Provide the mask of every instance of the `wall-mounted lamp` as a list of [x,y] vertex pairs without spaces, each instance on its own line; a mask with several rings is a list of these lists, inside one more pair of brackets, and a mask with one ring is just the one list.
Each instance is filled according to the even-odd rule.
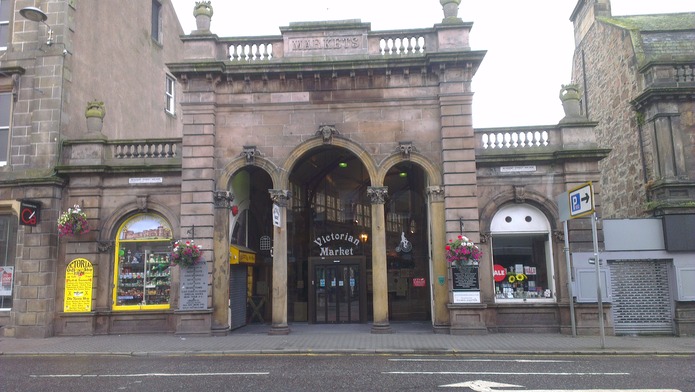
[[48,30],[48,36],[46,44],[50,47],[53,43],[53,31],[51,27],[46,22],[47,16],[41,9],[34,7],[27,7],[20,9],[19,13],[23,17],[31,21],[40,22],[46,25]]
[[361,243],[366,243],[368,239],[368,234],[364,233],[363,233],[361,234],[360,235],[360,240],[363,242]]

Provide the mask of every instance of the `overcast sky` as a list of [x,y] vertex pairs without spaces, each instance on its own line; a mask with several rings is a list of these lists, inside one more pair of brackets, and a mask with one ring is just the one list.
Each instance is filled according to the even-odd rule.
[[[475,128],[557,124],[564,115],[558,96],[561,85],[571,83],[571,68],[574,45],[572,23],[568,20],[578,0],[462,0],[458,15],[465,21],[474,23],[470,38],[472,50],[487,50],[487,54],[473,80],[473,122]],[[442,20],[443,14],[439,0],[388,1],[384,0],[255,0],[211,0],[214,11],[210,30],[221,37],[280,35],[280,26],[288,26],[290,22],[355,19],[371,24],[372,31],[431,27]],[[611,0],[613,16],[675,12],[695,12],[695,2],[688,0]],[[186,35],[196,28],[192,13],[196,0],[172,0]],[[517,100],[499,101],[499,95],[519,97]]]

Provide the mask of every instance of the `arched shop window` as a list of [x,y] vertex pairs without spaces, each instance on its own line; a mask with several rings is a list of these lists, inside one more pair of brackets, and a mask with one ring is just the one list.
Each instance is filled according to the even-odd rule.
[[545,215],[535,207],[525,204],[513,204],[502,207],[494,216],[491,223],[491,236],[493,268],[496,302],[532,301],[554,301],[555,295],[555,283],[553,277],[553,258],[551,246],[551,227]]
[[126,220],[119,229],[116,241],[114,277],[113,310],[144,310],[169,309],[171,281],[169,255],[172,249],[172,230],[170,225],[160,216],[153,214],[138,214]]

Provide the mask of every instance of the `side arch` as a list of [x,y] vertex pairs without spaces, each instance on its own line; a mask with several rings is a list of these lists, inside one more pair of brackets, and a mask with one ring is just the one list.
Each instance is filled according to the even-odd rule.
[[239,157],[228,163],[221,171],[216,181],[218,190],[228,190],[230,180],[236,172],[248,166],[252,166],[260,168],[266,172],[270,177],[274,187],[278,187],[281,182],[281,169],[271,161],[262,157],[255,157],[253,162],[249,163],[244,157]]
[[400,163],[405,162],[411,162],[416,164],[422,168],[426,174],[429,186],[442,185],[442,175],[440,170],[429,160],[421,154],[414,152],[412,152],[409,159],[404,159],[401,154],[396,153],[384,159],[379,165],[377,175],[377,179],[382,185],[386,176],[386,175],[391,168]]

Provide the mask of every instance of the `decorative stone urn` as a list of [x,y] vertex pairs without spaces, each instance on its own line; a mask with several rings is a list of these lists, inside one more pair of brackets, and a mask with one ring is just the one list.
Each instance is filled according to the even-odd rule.
[[581,117],[580,104],[581,95],[579,86],[576,84],[571,84],[567,85],[562,85],[560,92],[559,97],[562,103],[566,118],[572,118]]
[[105,109],[104,102],[95,100],[88,102],[87,107],[85,113],[87,125],[87,129],[89,133],[100,133],[102,129],[103,125],[103,119],[105,115]]
[[461,0],[440,0],[440,3],[442,6],[445,17],[443,21],[445,23],[448,21],[458,21],[458,11]]
[[197,31],[210,31],[211,18],[213,14],[213,8],[210,1],[196,1],[193,12],[193,14],[196,20]]

